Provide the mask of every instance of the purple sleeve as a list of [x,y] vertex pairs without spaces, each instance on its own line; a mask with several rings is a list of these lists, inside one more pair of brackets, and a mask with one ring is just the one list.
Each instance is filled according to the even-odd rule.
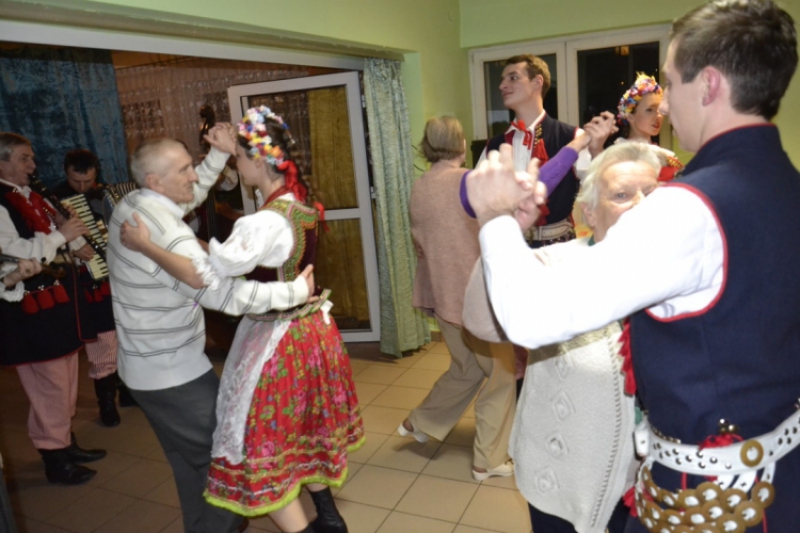
[[578,159],[578,152],[568,146],[564,146],[556,155],[541,166],[539,180],[546,185],[549,196],[560,183]]
[[476,214],[470,204],[467,192],[466,182],[466,178],[469,173],[469,170],[463,174],[460,185],[460,198],[462,206],[467,214],[472,218],[476,218]]
[[[551,159],[546,162],[540,169],[540,173],[539,180],[547,186],[548,197],[556,187],[557,187],[576,162],[578,158],[578,152],[566,145]],[[466,185],[466,177],[470,171],[466,171],[462,177],[460,187],[460,195],[461,203],[466,213],[473,218],[477,217],[469,202]]]

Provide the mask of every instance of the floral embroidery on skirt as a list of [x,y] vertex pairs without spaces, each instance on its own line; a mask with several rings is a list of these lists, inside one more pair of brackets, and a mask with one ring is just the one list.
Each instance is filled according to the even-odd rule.
[[275,355],[264,365],[249,411],[244,443],[244,461],[240,464],[231,464],[223,458],[213,458],[205,494],[210,503],[246,516],[260,515],[278,510],[296,498],[304,484],[320,483],[334,487],[341,486],[347,475],[347,452],[359,448],[364,442],[364,430],[346,349],[335,323],[326,324],[321,312],[295,319],[277,347]]

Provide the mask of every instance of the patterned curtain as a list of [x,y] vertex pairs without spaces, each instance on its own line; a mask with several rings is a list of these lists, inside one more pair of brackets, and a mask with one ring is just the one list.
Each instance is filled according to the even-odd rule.
[[429,325],[412,306],[413,281],[416,269],[416,256],[410,235],[409,198],[414,177],[413,166],[414,154],[412,145],[406,100],[401,80],[399,62],[379,59],[368,59],[365,64],[364,85],[374,179],[377,201],[378,256],[381,300],[381,351],[400,357],[404,351],[414,350],[430,341]]
[[[196,159],[203,153],[199,141],[199,131],[202,124],[199,111],[202,104],[208,104],[214,109],[217,122],[237,121],[242,117],[231,117],[227,93],[228,86],[301,77],[332,72],[338,70],[306,66],[182,57],[177,56],[172,59],[149,65],[118,68],[117,75],[119,98],[123,112],[128,149],[132,150],[147,138],[164,136],[182,140]],[[304,103],[298,101],[286,92],[285,101],[264,103],[280,114],[306,107]],[[308,123],[307,117],[291,116],[287,119],[294,131]],[[308,139],[308,134],[297,134],[298,139]],[[252,99],[251,105],[258,105]]]
[[103,50],[23,47],[9,50],[0,50],[0,130],[17,133],[29,139],[36,155],[38,175],[46,185],[55,185],[64,179],[63,160],[66,151],[78,148],[89,149],[99,157],[104,181],[111,183],[128,181],[128,177],[124,130],[113,67],[110,52]]

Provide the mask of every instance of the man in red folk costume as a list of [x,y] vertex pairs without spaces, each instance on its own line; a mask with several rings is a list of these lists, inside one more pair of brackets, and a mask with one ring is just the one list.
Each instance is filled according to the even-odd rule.
[[[54,483],[80,484],[92,478],[96,472],[79,464],[101,459],[107,453],[103,450],[85,450],[78,447],[71,431],[71,420],[76,408],[78,377],[78,352],[87,340],[95,339],[95,332],[86,330],[78,319],[86,301],[77,293],[74,269],[66,268],[67,275],[60,279],[41,273],[26,280],[24,295],[21,302],[0,301],[0,339],[0,365],[15,366],[31,405],[28,421],[29,436],[44,460],[47,480]],[[32,148],[28,139],[13,133],[0,133],[0,247],[4,254],[24,259],[38,259],[49,262],[66,253],[65,246],[79,254],[84,253],[87,246],[81,236],[89,230],[78,217],[65,218],[50,204],[27,186],[36,167]],[[68,267],[72,260],[66,257],[64,264]]]

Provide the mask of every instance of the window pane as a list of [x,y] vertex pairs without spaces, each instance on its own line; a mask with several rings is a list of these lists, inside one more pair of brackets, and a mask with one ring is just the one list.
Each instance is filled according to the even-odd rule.
[[370,318],[360,225],[357,219],[325,221],[328,230],[323,229],[319,232],[317,254],[314,270],[315,282],[319,287],[331,289],[331,300],[334,304],[331,313],[340,330],[370,330]]
[[603,111],[610,111],[616,115],[618,103],[623,94],[634,83],[637,71],[659,78],[659,42],[648,43],[619,46],[607,48],[578,51],[578,84],[580,123],[584,124]]

